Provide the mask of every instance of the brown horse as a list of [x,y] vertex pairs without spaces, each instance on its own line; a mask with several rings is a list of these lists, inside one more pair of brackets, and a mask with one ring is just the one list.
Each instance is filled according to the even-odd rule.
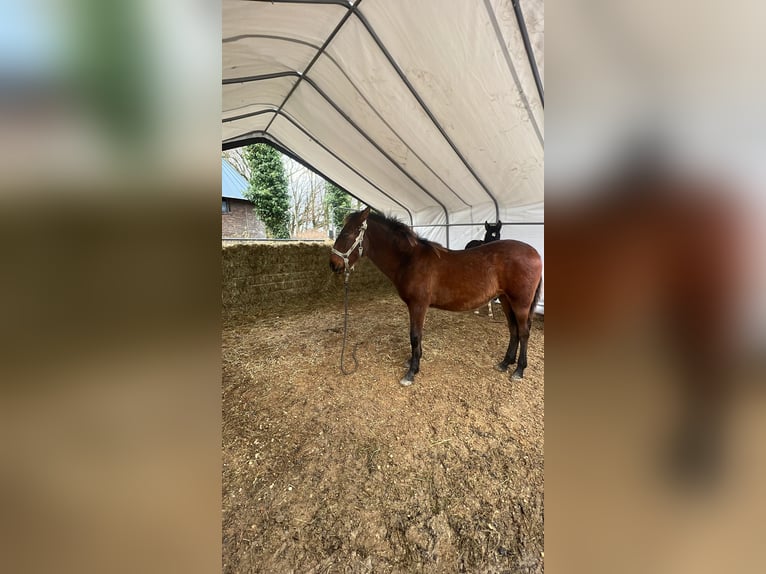
[[468,311],[476,308],[495,297],[499,297],[508,323],[510,339],[505,357],[497,366],[498,370],[505,372],[515,361],[518,349],[518,363],[511,379],[521,379],[527,364],[527,348],[532,316],[540,292],[542,265],[541,257],[534,248],[522,242],[510,240],[497,241],[466,251],[453,251],[419,237],[408,227],[399,221],[373,213],[368,209],[350,214],[334,245],[330,257],[330,267],[336,273],[349,272],[364,253],[389,278],[408,307],[410,318],[410,339],[412,352],[409,368],[400,383],[405,387],[412,384],[420,366],[422,333],[426,312],[429,307],[453,311]]
[[[500,234],[503,222],[498,220],[496,224],[490,224],[485,220],[485,235],[483,240],[471,240],[466,244],[465,249],[470,249],[495,241],[500,240],[501,238]],[[488,317],[494,318],[492,307],[492,299],[487,303]],[[478,314],[479,310],[477,309],[474,313]]]

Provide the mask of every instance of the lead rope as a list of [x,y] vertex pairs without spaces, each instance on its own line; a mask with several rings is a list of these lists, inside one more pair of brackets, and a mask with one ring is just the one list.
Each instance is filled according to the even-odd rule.
[[348,312],[349,286],[349,278],[350,274],[349,270],[346,269],[344,283],[344,330],[342,348],[341,354],[340,367],[342,374],[347,375],[353,374],[358,369],[358,361],[356,357],[356,353],[359,343],[357,342],[354,346],[351,354],[354,364],[353,370],[347,371],[344,366],[344,358],[347,340]]

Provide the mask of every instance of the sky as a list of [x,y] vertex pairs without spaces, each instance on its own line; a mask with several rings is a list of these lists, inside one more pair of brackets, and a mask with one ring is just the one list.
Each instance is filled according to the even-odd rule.
[[42,2],[36,0],[21,2],[3,0],[0,4],[0,75],[7,77],[29,76],[39,77],[52,75],[57,67],[57,46],[59,42],[52,19],[52,10],[46,10]]

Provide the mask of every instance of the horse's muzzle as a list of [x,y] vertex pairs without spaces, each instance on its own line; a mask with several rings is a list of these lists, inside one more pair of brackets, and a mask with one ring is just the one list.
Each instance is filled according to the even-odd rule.
[[331,255],[329,261],[329,265],[331,269],[335,274],[341,274],[344,270],[344,265],[343,261],[339,257],[335,255]]

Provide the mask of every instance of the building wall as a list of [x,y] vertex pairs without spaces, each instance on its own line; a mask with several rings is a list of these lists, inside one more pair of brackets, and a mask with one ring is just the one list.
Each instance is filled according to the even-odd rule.
[[252,203],[246,201],[235,199],[229,199],[230,213],[222,213],[222,237],[230,237],[253,238],[265,237],[265,226],[256,216]]

